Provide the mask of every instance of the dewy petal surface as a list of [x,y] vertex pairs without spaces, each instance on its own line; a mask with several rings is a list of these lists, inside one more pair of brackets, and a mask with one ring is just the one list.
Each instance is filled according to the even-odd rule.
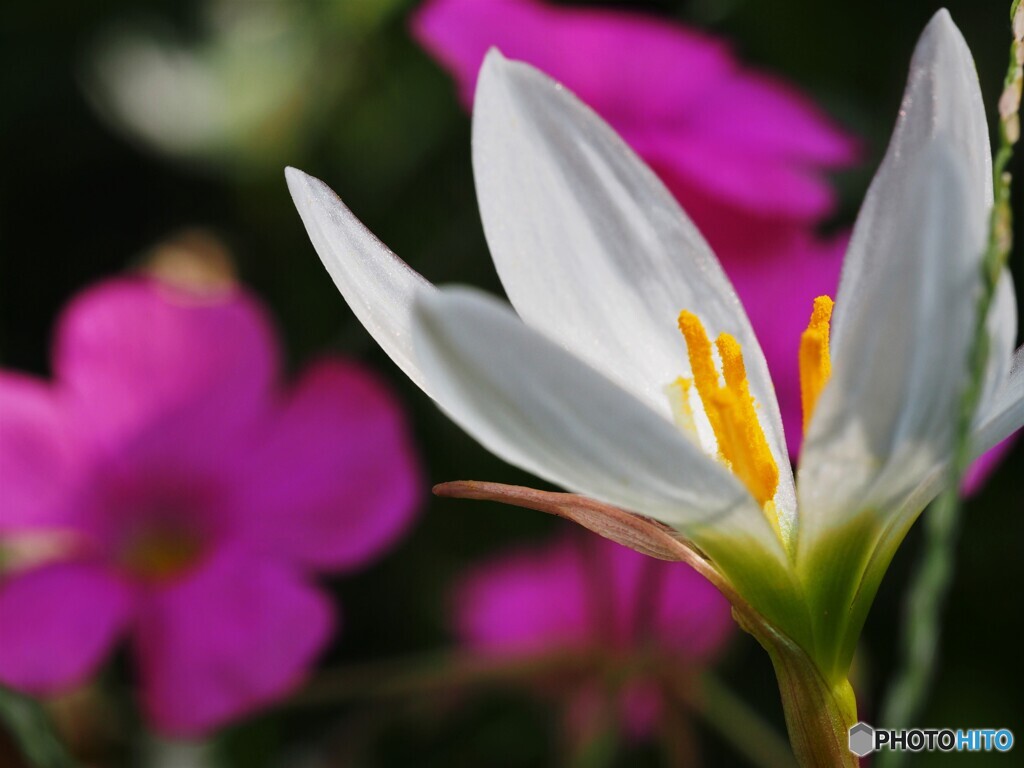
[[501,280],[516,310],[529,325],[539,328],[667,419],[671,417],[663,387],[689,368],[676,323],[680,309],[698,313],[712,336],[730,332],[742,345],[751,389],[776,462],[783,471],[776,503],[782,513],[791,514],[795,507],[781,420],[765,360],[738,298],[709,247],[658,178],[595,113],[560,86],[526,64],[508,61],[492,50],[480,76],[473,119],[473,159],[477,190],[486,236]]
[[770,546],[778,546],[762,512],[734,477],[675,428],[601,374],[520,321],[505,304],[471,289],[448,289],[422,300],[417,306],[416,351],[425,373],[442,395],[439,399],[451,417],[486,447],[508,461],[565,488],[680,527],[717,518],[739,519],[755,536],[764,532]]
[[946,12],[941,10],[928,25],[914,54],[909,81],[889,150],[870,188],[854,229],[837,297],[832,336],[833,375],[816,408],[801,457],[800,484],[801,509],[820,517],[821,525],[838,510],[897,507],[935,465],[949,457],[955,413],[965,380],[970,331],[978,295],[978,274],[992,194],[990,154],[984,108],[973,63],[967,45]]

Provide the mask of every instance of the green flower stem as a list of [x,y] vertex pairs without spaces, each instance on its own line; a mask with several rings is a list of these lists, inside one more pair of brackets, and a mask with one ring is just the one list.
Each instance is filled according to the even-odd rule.
[[0,720],[10,731],[28,761],[38,768],[74,768],[75,762],[65,748],[57,736],[47,715],[39,703],[27,697],[0,687]]
[[742,626],[757,639],[769,654],[776,673],[791,746],[800,768],[857,768],[860,761],[848,750],[848,730],[857,720],[857,707],[853,689],[845,677],[834,680],[826,679],[815,663],[800,646],[765,623],[753,624],[737,615]]
[[[1010,14],[1013,31],[1009,65],[999,106],[1000,124],[1000,142],[994,161],[994,204],[991,216],[989,237],[982,268],[982,293],[979,301],[970,360],[970,377],[958,419],[957,439],[948,489],[936,502],[925,517],[923,559],[909,587],[903,626],[903,665],[883,705],[881,723],[888,728],[910,727],[919,714],[933,680],[938,648],[942,609],[952,579],[959,528],[960,506],[959,489],[971,460],[970,426],[980,398],[989,350],[986,321],[995,296],[998,280],[1007,263],[1012,246],[1011,178],[1007,168],[1020,134],[1019,112],[1024,69],[1024,13],[1019,0],[1014,0]],[[878,755],[881,768],[894,768],[904,762],[906,753],[887,751]]]

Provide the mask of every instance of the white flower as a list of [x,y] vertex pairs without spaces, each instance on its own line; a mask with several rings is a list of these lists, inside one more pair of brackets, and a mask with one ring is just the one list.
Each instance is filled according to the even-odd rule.
[[[939,492],[952,451],[957,407],[961,403],[992,197],[991,160],[984,108],[970,51],[944,10],[929,23],[917,48],[894,136],[858,217],[836,300],[829,344],[828,301],[820,301],[804,341],[802,366],[809,421],[796,482],[789,465],[778,406],[761,349],[738,299],[711,250],[659,180],[591,110],[536,70],[491,52],[480,76],[473,121],[473,158],[480,208],[492,257],[515,312],[503,302],[468,288],[435,289],[373,237],[322,182],[289,168],[289,188],[317,251],[350,307],[391,357],[448,415],[497,456],[573,492],[663,522],[692,543],[753,607],[810,653],[827,680],[844,678],[864,616],[896,546],[925,504]],[[1015,350],[1016,308],[1011,277],[1005,273],[988,321],[992,347],[983,398],[974,420],[973,449],[978,455],[1024,424],[1024,353]]]

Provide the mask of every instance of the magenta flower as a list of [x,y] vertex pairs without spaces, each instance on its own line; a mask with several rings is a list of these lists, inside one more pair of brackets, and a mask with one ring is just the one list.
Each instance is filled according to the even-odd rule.
[[329,359],[310,366],[292,386],[281,387],[278,344],[262,307],[241,289],[204,299],[144,277],[106,281],[77,297],[59,320],[54,348],[52,383],[10,371],[0,371],[0,485],[4,490],[0,519],[0,543],[18,550],[20,542],[50,539],[62,543],[41,562],[16,566],[0,579],[0,683],[39,695],[58,691],[86,680],[123,636],[130,638],[146,715],[160,730],[181,736],[203,732],[280,697],[300,682],[337,625],[330,599],[311,582],[316,573],[346,571],[365,565],[393,544],[410,524],[423,486],[400,407],[380,381],[355,364]]
[[783,340],[774,348],[766,344],[765,355],[779,394],[791,455],[796,456],[802,431],[796,344],[807,322],[807,308],[815,296],[835,293],[846,236],[823,242],[812,234],[812,227],[833,210],[834,194],[822,171],[851,164],[858,155],[858,142],[832,124],[816,106],[787,83],[740,66],[725,42],[675,24],[631,12],[556,7],[533,0],[430,0],[413,19],[414,36],[455,76],[463,102],[470,105],[481,63],[489,47],[498,46],[506,56],[530,63],[566,85],[605,118],[661,177],[718,254],[744,305],[760,338]]
[[[453,620],[458,637],[468,649],[485,654],[508,656],[564,651],[598,651],[626,662],[632,657],[651,653],[691,670],[710,663],[734,631],[729,604],[710,583],[686,565],[657,561],[602,538],[574,534],[537,547],[524,547],[476,567],[463,577],[455,592]],[[663,705],[658,685],[642,677],[629,680],[620,691],[618,709],[626,732],[637,737],[651,735]],[[574,692],[572,716],[585,710],[600,686],[598,680],[585,680]]]
[[[848,237],[844,234],[824,241],[811,232],[833,210],[834,194],[823,171],[850,165],[859,157],[859,142],[833,124],[811,101],[786,82],[741,66],[726,42],[677,24],[634,12],[553,6],[536,0],[427,0],[412,21],[414,37],[455,77],[463,103],[471,105],[480,66],[489,47],[496,46],[505,56],[532,64],[566,86],[599,113],[660,177],[696,224],[717,255],[740,298],[762,345],[776,390],[791,458],[798,456],[803,429],[797,356],[800,335],[808,322],[808,308],[816,296],[835,295]],[[1011,439],[979,459],[963,484],[966,493],[977,491],[1013,443]]]
[[429,0],[414,18],[413,31],[418,40],[456,77],[464,104],[470,105],[477,76],[487,50],[496,45],[507,57],[528,62],[564,84],[597,111],[662,177],[719,253],[723,245],[715,235],[727,236],[737,230],[732,214],[815,222],[832,210],[835,195],[820,170],[852,163],[857,155],[857,143],[829,122],[816,106],[785,82],[741,67],[725,42],[681,26],[636,13],[594,9],[562,8],[532,0]]

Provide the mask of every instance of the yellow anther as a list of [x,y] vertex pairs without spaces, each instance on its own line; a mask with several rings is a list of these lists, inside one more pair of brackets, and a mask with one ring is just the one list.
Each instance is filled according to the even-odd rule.
[[830,322],[833,306],[833,300],[826,295],[815,298],[811,316],[808,326],[801,336],[799,355],[799,364],[803,418],[803,430],[806,435],[817,402],[831,375],[831,366],[829,346]]
[[724,333],[715,341],[721,360],[727,391],[730,397],[730,416],[727,420],[735,434],[730,452],[725,454],[735,473],[744,483],[762,506],[773,498],[778,485],[779,471],[757,416],[754,400],[750,392],[740,344],[732,335]]
[[700,320],[690,312],[683,311],[678,318],[679,327],[685,339],[697,390],[718,443],[720,457],[764,508],[770,504],[778,487],[779,471],[757,416],[755,403],[750,391],[740,344],[732,335],[723,332],[715,342],[721,360],[724,386],[720,382],[713,358],[711,343]]
[[719,422],[717,411],[707,405],[714,397],[719,388],[719,379],[712,354],[711,342],[699,318],[691,312],[684,310],[678,315],[678,326],[685,339],[694,382],[700,397],[705,406],[709,422],[716,436],[722,431],[722,426]]

